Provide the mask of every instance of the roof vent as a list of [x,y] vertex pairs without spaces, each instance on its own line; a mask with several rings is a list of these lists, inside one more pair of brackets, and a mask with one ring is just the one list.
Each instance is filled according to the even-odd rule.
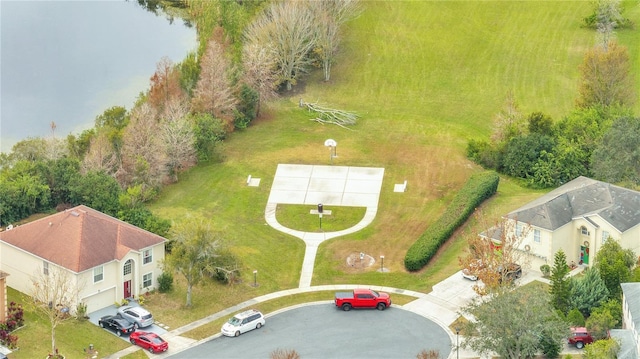
[[71,214],[72,215],[75,217],[79,217],[80,214],[76,211],[72,211]]
[[10,230],[13,229],[13,225],[11,224],[9,224],[6,228],[6,230]]
[[52,226],[52,222],[47,223],[50,225],[48,226]]

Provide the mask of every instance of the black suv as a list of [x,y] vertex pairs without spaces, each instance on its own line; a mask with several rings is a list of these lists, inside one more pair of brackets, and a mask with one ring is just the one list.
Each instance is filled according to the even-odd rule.
[[522,270],[521,266],[515,263],[509,263],[504,266],[498,266],[498,273],[500,274],[499,281],[501,283],[503,279],[509,282],[515,281],[513,280],[518,279],[522,276]]

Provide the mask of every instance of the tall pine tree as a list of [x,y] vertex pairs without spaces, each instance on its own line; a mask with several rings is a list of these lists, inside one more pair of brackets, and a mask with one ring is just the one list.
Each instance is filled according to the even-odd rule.
[[571,284],[570,279],[568,276],[569,268],[566,262],[566,254],[560,249],[554,256],[554,264],[551,273],[551,279],[550,277],[551,284],[550,293],[552,297],[552,303],[554,308],[566,315],[571,308],[570,306]]

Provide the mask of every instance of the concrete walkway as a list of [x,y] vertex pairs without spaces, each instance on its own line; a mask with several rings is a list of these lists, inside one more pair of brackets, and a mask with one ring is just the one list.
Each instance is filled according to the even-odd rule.
[[[299,288],[307,288],[311,286],[314,265],[318,247],[323,241],[359,231],[369,225],[374,219],[377,213],[378,202],[384,174],[384,168],[304,165],[279,164],[277,169],[265,210],[265,219],[268,224],[275,229],[301,239],[305,242],[306,248],[299,283]],[[352,227],[341,231],[316,233],[299,231],[282,226],[276,219],[277,204],[303,204],[312,205],[323,204],[325,208],[333,206],[343,206],[366,207],[366,211],[361,221]]]

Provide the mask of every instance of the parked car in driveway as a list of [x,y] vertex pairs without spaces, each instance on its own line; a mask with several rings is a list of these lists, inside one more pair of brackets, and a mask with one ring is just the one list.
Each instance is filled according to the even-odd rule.
[[265,320],[263,314],[256,310],[253,309],[237,314],[231,318],[230,318],[228,322],[224,324],[221,330],[221,333],[226,336],[233,336],[237,337],[241,334],[254,329],[259,329],[265,324]]
[[135,331],[134,325],[126,319],[120,315],[116,314],[117,315],[109,315],[101,317],[98,321],[98,325],[102,328],[104,328],[115,331],[116,336],[126,335],[131,333]]
[[168,350],[168,343],[158,335],[154,333],[150,332],[140,331],[135,331],[130,336],[130,340],[131,344],[139,346],[147,350],[152,353],[158,353],[163,352]]
[[571,335],[568,339],[568,344],[575,345],[576,348],[581,349],[587,344],[593,343],[594,339],[585,327],[575,327],[571,329]]
[[154,323],[153,315],[145,309],[141,307],[137,306],[123,306],[118,308],[118,313],[129,321],[134,325],[135,329],[148,327]]
[[499,266],[497,270],[500,276],[499,278],[499,282],[502,282],[503,278],[507,282],[512,282],[516,279],[519,279],[522,275],[522,269],[520,265],[515,263],[508,263],[504,266]]
[[461,272],[462,273],[462,277],[472,281],[477,281],[478,279],[478,277],[476,275],[472,274],[471,270],[467,268],[463,268]]

